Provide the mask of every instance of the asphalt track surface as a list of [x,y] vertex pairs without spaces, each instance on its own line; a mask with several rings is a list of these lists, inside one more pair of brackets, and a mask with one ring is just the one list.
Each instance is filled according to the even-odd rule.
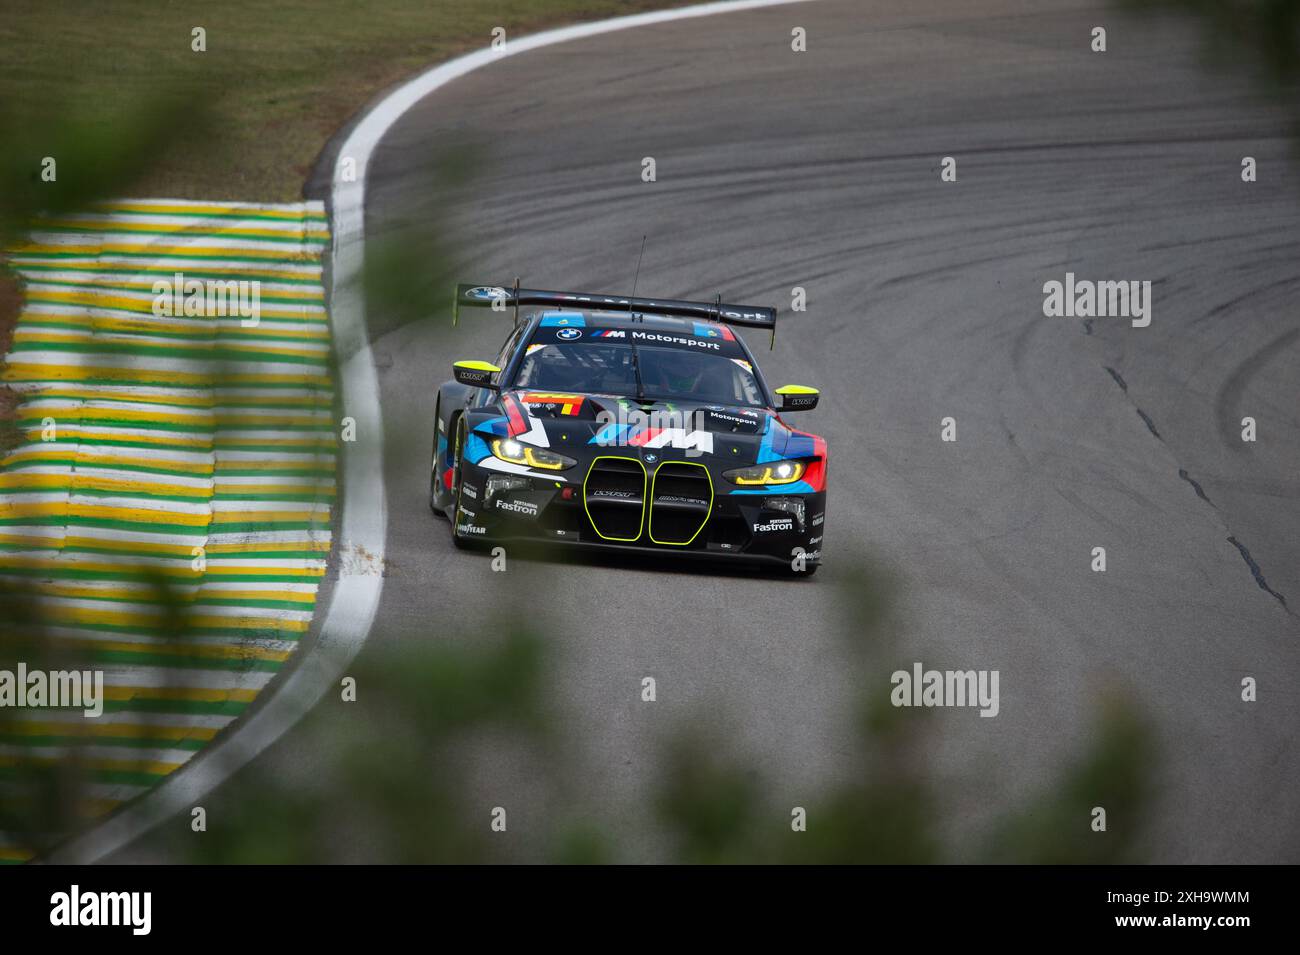
[[[1000,715],[944,710],[923,754],[946,785],[956,826],[978,830],[995,810],[1038,790],[1088,741],[1099,695],[1122,686],[1158,725],[1160,798],[1145,856],[1159,862],[1300,861],[1300,693],[1300,401],[1300,199],[1283,117],[1233,74],[1210,73],[1187,26],[1125,17],[1092,3],[822,1],[619,32],[530,52],[476,72],[423,100],[384,139],[372,162],[366,230],[373,241],[413,213],[452,224],[465,281],[503,282],[519,274],[530,287],[628,291],[643,233],[648,235],[639,294],[781,305],[776,351],[746,332],[770,382],[819,386],[823,405],[793,421],[826,437],[832,454],[824,569],[803,582],[639,563],[515,561],[500,575],[483,556],[459,553],[426,505],[434,390],[457,358],[493,358],[509,323],[491,315],[400,324],[370,313],[385,426],[390,563],[371,641],[451,639],[458,620],[519,601],[552,634],[565,726],[594,803],[609,807],[625,859],[663,858],[653,830],[620,813],[654,787],[651,757],[664,730],[686,719],[723,725],[758,763],[778,804],[800,805],[812,785],[848,772],[845,710],[861,689],[844,664],[842,589],[866,554],[898,581],[894,663],[875,674],[884,688],[894,666],[1000,670]],[[1152,280],[1152,324],[1044,317],[1042,284],[1070,271],[1082,278]],[[431,195],[424,172],[430,156],[473,141],[484,157],[469,185]],[[523,820],[534,814],[527,772],[503,753],[484,760]],[[294,750],[292,733],[261,760],[307,767],[322,755]],[[1108,27],[1108,52],[1089,51],[1092,26]],[[807,28],[808,53],[790,52],[791,27]],[[659,702],[640,703],[640,680],[656,677]],[[942,156],[957,157],[958,182],[940,182]],[[1258,159],[1259,182],[1241,182],[1241,157]],[[807,312],[789,312],[792,286],[807,288]],[[1259,702],[1241,702],[1241,680],[1257,679]],[[1240,420],[1257,419],[1258,442],[1242,443]],[[658,182],[641,182],[643,156],[656,158]],[[1090,571],[1093,547],[1106,547],[1108,571]],[[956,418],[957,441],[939,440],[943,417]]]

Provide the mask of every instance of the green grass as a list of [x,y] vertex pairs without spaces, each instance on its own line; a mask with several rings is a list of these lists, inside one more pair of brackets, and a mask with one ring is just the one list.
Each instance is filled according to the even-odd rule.
[[[0,24],[0,107],[17,130],[46,130],[65,112],[107,138],[136,129],[141,110],[150,108],[159,93],[181,93],[196,110],[187,124],[184,109],[166,118],[177,134],[152,141],[129,180],[132,194],[140,196],[287,201],[297,199],[313,162],[328,137],[380,91],[428,65],[490,42],[493,27],[503,26],[511,38],[557,23],[612,16],[673,5],[665,0],[208,0],[9,0]],[[207,52],[191,51],[191,29],[206,29]]]

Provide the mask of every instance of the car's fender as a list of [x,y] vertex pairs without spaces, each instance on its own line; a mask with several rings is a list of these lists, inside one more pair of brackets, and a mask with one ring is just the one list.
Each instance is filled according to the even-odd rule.
[[451,506],[451,500],[441,480],[444,473],[450,466],[447,456],[449,437],[458,417],[465,412],[478,389],[449,380],[439,386],[436,398],[433,447],[433,460],[431,470],[431,506],[438,511],[443,511]]

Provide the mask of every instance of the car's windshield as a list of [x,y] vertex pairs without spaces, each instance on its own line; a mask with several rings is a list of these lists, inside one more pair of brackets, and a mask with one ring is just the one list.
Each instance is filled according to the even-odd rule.
[[583,392],[665,400],[682,400],[756,407],[763,407],[762,393],[748,361],[718,354],[627,343],[558,342],[530,345],[515,381],[515,386],[547,390]]

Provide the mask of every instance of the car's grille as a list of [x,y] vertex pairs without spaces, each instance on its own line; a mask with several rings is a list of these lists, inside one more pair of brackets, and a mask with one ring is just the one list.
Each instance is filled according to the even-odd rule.
[[656,471],[652,484],[649,530],[650,539],[657,544],[685,545],[694,541],[709,519],[713,501],[712,484],[706,467],[700,464],[681,462],[664,462]]
[[603,539],[618,541],[635,541],[641,536],[647,479],[644,466],[638,461],[629,457],[597,457],[593,463],[584,482],[583,494],[587,513],[595,532]]

